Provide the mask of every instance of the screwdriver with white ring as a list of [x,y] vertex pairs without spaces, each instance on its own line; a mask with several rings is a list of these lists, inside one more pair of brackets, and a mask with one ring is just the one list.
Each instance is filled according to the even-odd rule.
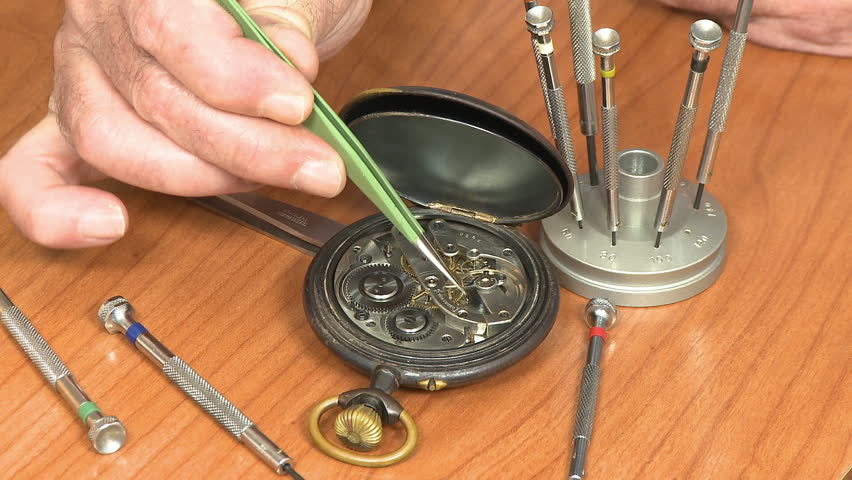
[[539,71],[541,84],[552,134],[563,159],[567,165],[574,186],[569,199],[569,207],[580,229],[582,229],[584,216],[582,199],[579,186],[574,148],[569,125],[569,120],[562,87],[559,80],[554,59],[554,50],[551,32],[554,26],[553,11],[547,6],[534,6],[527,10],[525,18],[528,30],[533,40],[533,49]]

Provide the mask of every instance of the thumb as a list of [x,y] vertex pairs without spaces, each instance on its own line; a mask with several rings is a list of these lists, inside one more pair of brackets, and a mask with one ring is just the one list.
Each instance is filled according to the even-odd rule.
[[104,177],[86,165],[68,145],[60,132],[54,115],[50,114],[17,142],[0,161],[0,202],[6,208],[11,219],[27,237],[42,245],[55,248],[75,248],[105,245],[113,242],[123,236],[127,227],[127,213],[123,204],[115,195],[95,188],[80,186],[79,182],[99,179]]
[[314,82],[318,72],[319,60],[315,43],[317,36],[318,29],[314,11],[304,2],[284,2],[280,0],[241,0],[241,5],[270,39],[287,57],[305,77],[310,82]]

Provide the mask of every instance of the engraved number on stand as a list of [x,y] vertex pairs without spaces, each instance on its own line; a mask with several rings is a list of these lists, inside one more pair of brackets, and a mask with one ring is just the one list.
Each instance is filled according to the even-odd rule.
[[649,258],[653,264],[657,264],[670,263],[673,261],[672,255],[670,254],[665,254],[663,255],[653,255]]
[[613,261],[616,259],[616,255],[614,252],[610,252],[605,250],[602,250],[599,254],[600,258],[611,261]]
[[569,239],[573,238],[573,233],[568,229],[566,228],[561,230],[562,235],[565,239]]
[[706,245],[709,240],[709,238],[705,235],[700,235],[693,244],[695,246],[698,248],[702,248]]
[[717,216],[716,211],[713,207],[711,203],[708,202],[704,204],[704,212],[705,210],[707,216],[710,217],[715,217]]

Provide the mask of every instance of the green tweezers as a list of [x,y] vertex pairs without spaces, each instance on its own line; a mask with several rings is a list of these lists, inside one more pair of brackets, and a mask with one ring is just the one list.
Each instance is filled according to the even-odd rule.
[[[415,245],[446,278],[457,288],[461,288],[461,284],[449,270],[431,245],[426,239],[425,232],[370,155],[348,127],[314,88],[314,109],[304,123],[307,128],[331,145],[342,156],[348,176],[355,184],[392,223],[408,241]],[[236,21],[241,28],[245,37],[258,42],[273,52],[284,61],[295,68],[293,64],[264,33],[236,0],[216,0]]]

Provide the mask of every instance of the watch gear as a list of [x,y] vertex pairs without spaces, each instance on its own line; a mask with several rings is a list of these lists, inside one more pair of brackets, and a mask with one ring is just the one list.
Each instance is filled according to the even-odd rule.
[[405,307],[388,314],[385,318],[384,326],[388,334],[393,338],[400,341],[409,342],[414,342],[422,340],[430,336],[437,328],[437,323],[431,314],[425,309],[413,307]]
[[370,312],[379,313],[387,312],[407,303],[413,298],[414,280],[398,268],[388,264],[370,264],[355,268],[346,275],[342,284],[342,294],[352,308],[356,310],[365,310]]
[[[378,340],[413,350],[447,350],[477,343],[497,335],[512,325],[529,298],[529,279],[519,257],[504,252],[519,252],[517,247],[493,233],[465,223],[441,219],[440,246],[452,245],[452,253],[442,250],[446,264],[464,284],[464,291],[444,285],[432,289],[425,283],[435,276],[427,266],[424,274],[418,274],[415,265],[423,265],[423,259],[406,255],[419,255],[392,226],[364,233],[351,241],[335,270],[336,300],[355,328]],[[413,326],[403,322],[401,315],[410,313]]]

